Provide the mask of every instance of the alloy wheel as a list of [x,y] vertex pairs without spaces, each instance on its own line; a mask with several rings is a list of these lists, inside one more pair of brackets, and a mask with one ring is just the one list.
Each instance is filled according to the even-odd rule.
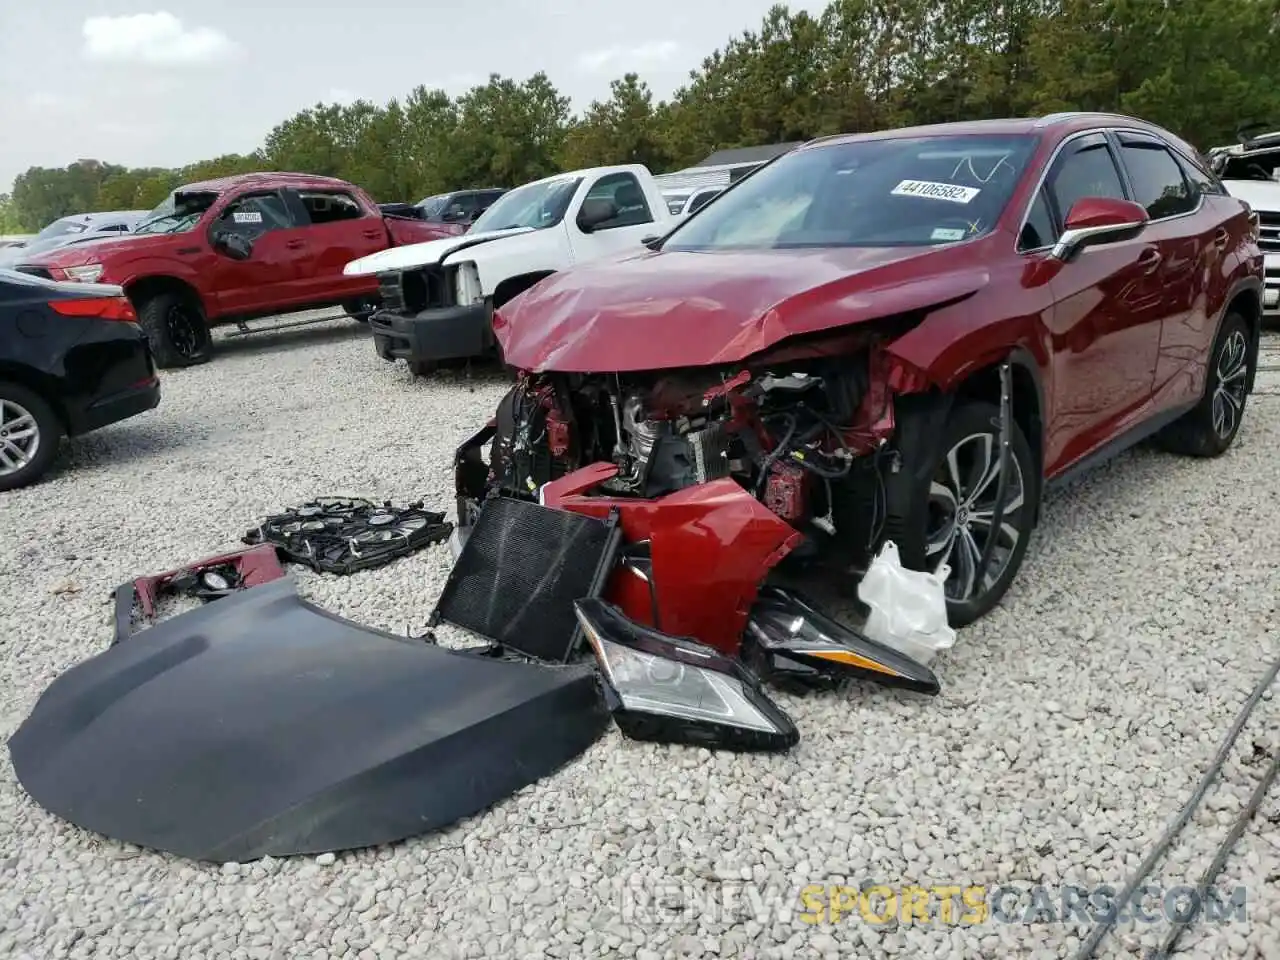
[[195,359],[200,353],[199,321],[192,316],[187,307],[175,305],[170,308],[166,317],[166,325],[173,348],[183,358],[189,360]]
[[945,586],[948,601],[966,602],[985,594],[998,582],[1013,557],[1021,536],[1017,519],[1025,500],[1025,488],[1021,465],[1011,451],[1007,461],[1009,473],[1004,494],[1003,513],[986,571],[979,584],[976,570],[992,532],[1001,465],[998,439],[990,433],[969,434],[954,445],[940,464],[930,488],[927,525],[926,560],[929,569],[936,573],[944,564],[951,568]]
[[36,455],[40,445],[40,429],[33,414],[16,401],[0,398],[0,476],[11,475],[26,467]]
[[1240,330],[1234,330],[1223,343],[1218,353],[1215,371],[1215,382],[1212,404],[1212,422],[1214,431],[1220,439],[1227,440],[1233,435],[1239,425],[1245,401],[1247,382],[1247,360],[1248,348],[1245,336]]

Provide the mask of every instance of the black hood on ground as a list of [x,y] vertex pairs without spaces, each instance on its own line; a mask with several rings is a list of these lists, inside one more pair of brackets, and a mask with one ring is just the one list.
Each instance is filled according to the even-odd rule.
[[84,828],[140,845],[208,861],[248,861],[267,855],[311,854],[381,844],[448,825],[510,795],[579,755],[601,734],[610,719],[593,669],[508,662],[458,653],[370,629],[330,614],[298,598],[291,577],[240,592],[154,626],[67,671],[50,686],[8,744],[18,778],[33,799],[50,811]]

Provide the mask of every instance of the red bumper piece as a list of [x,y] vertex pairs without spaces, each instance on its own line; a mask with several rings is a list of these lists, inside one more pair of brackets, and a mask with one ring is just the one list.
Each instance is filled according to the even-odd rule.
[[612,464],[593,464],[543,486],[543,505],[603,518],[617,508],[625,545],[648,543],[652,571],[648,582],[640,571],[625,565],[613,572],[605,597],[620,607],[631,619],[672,635],[692,637],[728,655],[735,655],[759,586],[771,569],[802,541],[802,535],[775,515],[730,478],[687,488],[655,500],[591,495],[587,493],[617,472]]

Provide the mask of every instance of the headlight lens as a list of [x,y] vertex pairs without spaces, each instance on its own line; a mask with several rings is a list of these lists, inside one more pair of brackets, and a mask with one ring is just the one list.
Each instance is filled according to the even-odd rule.
[[597,637],[597,654],[612,685],[626,709],[676,717],[730,724],[754,730],[776,732],[777,728],[745,698],[741,683],[726,676],[634,650]]
[[95,264],[67,267],[62,269],[68,280],[86,283],[96,283],[104,272],[103,264]]
[[622,732],[636,739],[682,742],[711,748],[785,750],[799,740],[794,723],[760,690],[755,678],[738,663],[725,658],[712,649],[686,639],[668,636],[629,620],[618,608],[597,599],[576,601],[577,618],[595,652],[606,680],[619,702],[613,713]]

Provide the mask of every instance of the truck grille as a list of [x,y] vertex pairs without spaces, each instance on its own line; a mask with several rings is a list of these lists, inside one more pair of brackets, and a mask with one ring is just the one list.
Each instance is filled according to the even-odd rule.
[[451,305],[445,273],[435,266],[410,270],[378,274],[379,294],[384,309],[390,312],[405,315],[414,315],[424,310]]
[[1259,247],[1265,251],[1272,252],[1280,252],[1280,212],[1266,212],[1258,211],[1259,223]]

